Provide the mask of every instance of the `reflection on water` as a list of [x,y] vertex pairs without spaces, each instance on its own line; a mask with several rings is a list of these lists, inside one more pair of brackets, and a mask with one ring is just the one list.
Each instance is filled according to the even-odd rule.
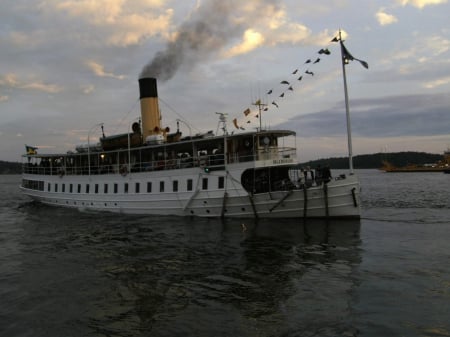
[[151,336],[195,335],[202,336],[247,336],[298,335],[301,330],[307,335],[313,335],[327,327],[326,333],[354,332],[349,320],[354,282],[352,271],[360,261],[360,225],[358,221],[299,221],[285,220],[252,222],[248,220],[184,219],[168,217],[142,217],[79,213],[74,211],[35,205],[30,203],[21,208],[25,216],[19,248],[22,274],[16,280],[25,293],[21,307],[28,307],[29,311],[15,310],[10,316],[11,321],[21,320],[25,325],[9,324],[9,333],[32,331],[55,331],[55,335],[72,330],[72,335],[131,336],[151,332]]

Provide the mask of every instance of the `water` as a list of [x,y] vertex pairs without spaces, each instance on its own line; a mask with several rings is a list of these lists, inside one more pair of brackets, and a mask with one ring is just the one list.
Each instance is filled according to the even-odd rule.
[[122,216],[100,213],[88,213],[36,205],[18,192],[19,176],[0,176],[0,336],[324,336],[450,336],[450,210],[450,175],[436,173],[386,174],[372,169],[358,172],[362,183],[363,217],[360,221],[260,221],[256,223],[249,220],[184,219],[169,217]]

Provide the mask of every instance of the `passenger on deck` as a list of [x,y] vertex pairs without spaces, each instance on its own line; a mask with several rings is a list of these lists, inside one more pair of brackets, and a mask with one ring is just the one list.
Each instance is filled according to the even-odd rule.
[[[311,187],[313,182],[314,182],[314,172],[315,171],[311,170],[310,166],[307,166],[305,171],[304,172],[305,182],[305,186],[307,187]],[[308,178],[308,174],[309,172],[309,176]]]
[[322,178],[324,182],[324,183],[328,183],[332,178],[332,177],[329,165],[327,165],[323,168],[322,173]]
[[322,179],[323,175],[322,173],[322,169],[320,165],[317,165],[316,169],[315,170],[315,179],[316,185],[320,186],[321,185],[323,181]]

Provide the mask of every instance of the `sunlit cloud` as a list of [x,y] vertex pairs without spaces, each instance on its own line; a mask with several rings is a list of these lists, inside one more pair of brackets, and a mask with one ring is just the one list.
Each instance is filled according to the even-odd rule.
[[4,102],[8,100],[9,98],[9,96],[5,95],[0,95],[0,102]]
[[448,77],[446,77],[442,78],[427,82],[424,85],[425,88],[430,89],[434,89],[434,88],[450,84],[450,76]]
[[378,22],[381,26],[388,25],[398,22],[398,19],[393,15],[386,13],[384,8],[381,8],[375,15],[376,18]]
[[2,86],[19,89],[24,89],[31,90],[40,91],[48,93],[57,93],[63,90],[62,87],[55,84],[48,84],[38,80],[21,81],[17,79],[17,75],[11,73],[3,76],[3,78],[0,78],[0,86]]
[[249,29],[244,32],[243,41],[239,44],[233,47],[227,52],[225,54],[226,57],[232,57],[241,54],[245,54],[263,44],[264,38],[261,33],[257,32],[252,29]]
[[434,55],[439,55],[446,52],[450,49],[450,40],[440,36],[433,36],[428,38],[427,38],[424,43],[425,43],[427,50],[431,50],[432,51]]
[[105,23],[103,22],[113,23],[122,11],[122,7],[125,1],[123,0],[99,0],[95,1],[89,0],[81,0],[79,1],[64,1],[57,3],[56,8],[63,11],[67,12],[70,16],[84,17],[88,17],[92,21],[96,23]]
[[170,28],[173,15],[173,10],[168,8],[165,12],[158,16],[154,17],[146,15],[137,14],[133,14],[118,18],[111,30],[111,34],[106,40],[109,45],[122,46],[122,47],[139,44],[143,39],[157,35],[161,35],[166,39],[170,39]]
[[397,2],[404,6],[409,5],[422,9],[423,8],[426,6],[431,5],[437,5],[444,4],[448,2],[448,0],[397,0]]
[[92,25],[99,29],[104,29],[104,41],[109,45],[119,46],[124,47],[138,44],[144,39],[150,37],[159,35],[167,39],[170,35],[173,13],[173,9],[169,8],[164,8],[166,0],[99,0],[95,1],[89,0],[68,0],[66,1],[58,2],[45,5],[47,11],[66,14],[74,20]]
[[86,61],[86,64],[91,71],[96,75],[100,77],[108,77],[122,80],[123,79],[126,77],[123,75],[115,75],[114,73],[105,71],[104,66],[94,61]]

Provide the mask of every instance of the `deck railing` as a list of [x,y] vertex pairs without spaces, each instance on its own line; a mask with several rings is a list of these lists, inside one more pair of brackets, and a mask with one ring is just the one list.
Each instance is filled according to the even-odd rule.
[[[150,161],[135,162],[128,164],[127,162],[110,164],[106,163],[92,164],[96,162],[91,159],[90,171],[87,164],[87,156],[86,159],[86,165],[78,165],[74,166],[61,164],[50,164],[47,160],[45,165],[41,165],[30,163],[23,163],[23,172],[28,174],[45,175],[56,175],[60,176],[69,175],[88,175],[89,171],[91,175],[108,174],[115,174],[119,173],[125,175],[131,172],[142,172],[168,170],[180,169],[196,167],[205,168],[219,168],[225,165],[225,154],[214,154],[195,157],[182,157],[161,159]],[[227,164],[233,164],[252,161],[275,160],[290,158],[295,158],[295,148],[283,148],[279,147],[275,148],[262,149],[255,153],[242,153],[236,152],[227,154]],[[60,162],[64,162],[63,158]]]

